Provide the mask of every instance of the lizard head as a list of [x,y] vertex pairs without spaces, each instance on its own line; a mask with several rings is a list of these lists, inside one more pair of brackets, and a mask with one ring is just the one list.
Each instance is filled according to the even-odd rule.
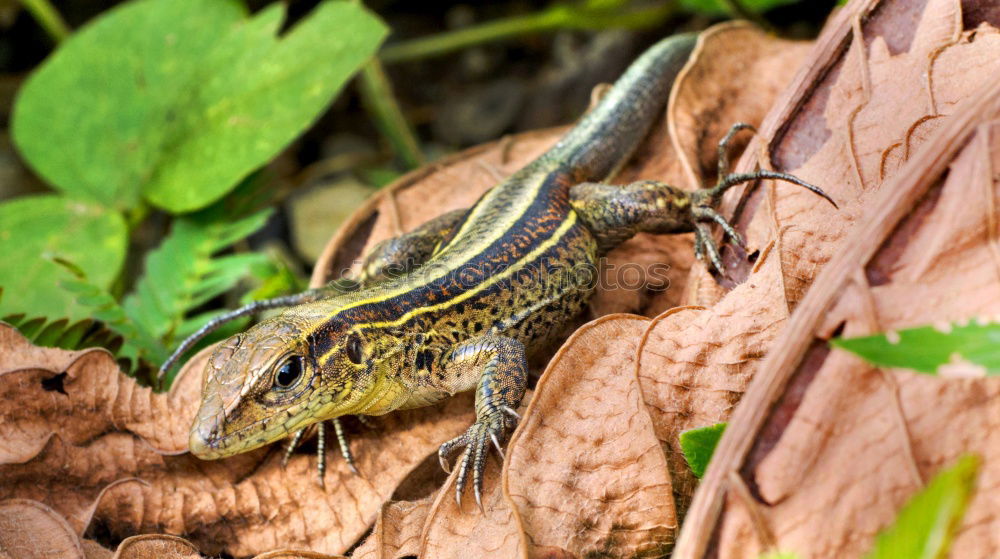
[[190,433],[189,446],[192,453],[204,459],[215,459],[251,450],[288,436],[316,422],[355,412],[376,392],[376,365],[366,353],[366,345],[360,334],[327,321],[321,331],[309,326],[317,323],[316,317],[306,316],[307,305],[282,313],[222,342],[207,363],[201,404]]

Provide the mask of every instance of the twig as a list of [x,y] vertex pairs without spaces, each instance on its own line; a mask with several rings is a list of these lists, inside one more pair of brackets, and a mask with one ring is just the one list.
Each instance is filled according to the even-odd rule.
[[623,10],[621,5],[627,2],[596,2],[592,5],[558,4],[536,13],[499,19],[466,28],[399,43],[382,49],[380,59],[386,63],[394,63],[437,56],[469,47],[523,35],[534,34],[560,29],[646,28],[657,25],[676,12],[676,0],[671,0],[661,4],[643,9]]
[[373,58],[364,67],[360,75],[360,91],[364,106],[383,135],[388,139],[394,150],[403,160],[409,170],[424,164],[424,158],[414,133],[405,118],[392,91],[392,86],[378,58]]
[[59,43],[69,37],[72,32],[59,13],[48,0],[20,0],[25,9],[29,12],[55,43]]

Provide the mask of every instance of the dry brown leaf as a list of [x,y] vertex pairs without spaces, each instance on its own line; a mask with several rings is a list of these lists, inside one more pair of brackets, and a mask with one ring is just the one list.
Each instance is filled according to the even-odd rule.
[[509,446],[504,475],[504,488],[525,536],[528,555],[536,558],[557,548],[578,557],[628,557],[665,554],[672,544],[677,526],[669,474],[635,374],[637,349],[649,320],[638,316],[609,315],[588,324],[576,332],[559,351],[537,385],[535,394]]
[[114,553],[113,551],[107,549],[99,543],[95,541],[86,539],[81,539],[81,545],[86,559],[113,559]]
[[770,108],[774,99],[791,79],[791,72],[798,67],[810,49],[809,43],[778,39],[745,22],[731,22],[714,26],[701,35],[698,55],[707,63],[689,66],[679,78],[672,92],[668,120],[675,149],[684,156],[678,159],[684,168],[684,187],[693,188],[712,183],[717,177],[717,144],[732,124],[739,122],[758,123]]
[[407,556],[415,556],[419,550],[422,529],[432,502],[431,496],[417,501],[392,501],[384,504],[380,510],[371,534],[351,555],[352,559],[400,559]]
[[83,548],[75,533],[64,518],[47,506],[39,502],[26,499],[9,499],[0,502],[0,559],[87,559]]
[[135,536],[125,539],[119,546],[113,559],[203,559],[197,548],[189,542],[181,538],[157,534],[155,535],[143,535]]
[[[121,374],[109,355],[103,351],[71,352],[49,349],[46,363],[60,365],[60,369],[23,368],[16,361],[23,350],[32,352],[31,346],[12,328],[0,325],[0,344],[9,349],[0,356],[0,393],[5,396],[1,409],[6,440],[15,449],[38,448],[32,456],[22,451],[0,463],[0,498],[30,498],[44,502],[66,517],[78,534],[86,531],[92,517],[116,535],[161,531],[188,536],[204,553],[226,552],[243,557],[281,547],[308,548],[325,553],[342,553],[359,539],[400,482],[445,440],[460,433],[473,420],[471,400],[466,396],[450,400],[441,407],[395,414],[380,421],[377,431],[361,431],[352,440],[362,477],[353,475],[342,461],[334,458],[328,469],[326,491],[315,480],[315,456],[304,453],[294,455],[287,468],[280,467],[280,453],[265,449],[219,461],[205,462],[185,454],[175,456],[158,452],[151,442],[128,427],[138,425],[139,432],[154,424],[167,434],[186,431],[197,406],[198,378],[205,354],[192,360],[182,373],[172,394],[152,394]],[[62,373],[62,391],[45,389]],[[143,412],[142,421],[130,419]],[[33,437],[48,439],[40,445]],[[179,401],[184,407],[169,409]]]
[[[1000,150],[996,139],[1000,36],[993,26],[970,15],[991,13],[972,2],[929,0],[925,4],[894,1],[851,3],[826,30],[806,67],[766,121],[763,132],[774,161],[745,156],[740,166],[771,165],[820,184],[845,206],[842,216],[811,206],[801,193],[782,189],[760,192],[747,230],[757,246],[772,239],[780,253],[784,299],[796,312],[737,410],[693,505],[674,556],[683,559],[702,557],[710,548],[717,557],[756,557],[761,550],[780,549],[815,558],[858,557],[871,547],[876,532],[891,522],[902,504],[937,471],[964,452],[978,452],[984,459],[976,493],[952,552],[955,557],[996,557],[1000,550],[998,442],[994,436],[1000,423],[1000,383],[995,379],[947,380],[904,372],[878,371],[843,352],[826,350],[826,340],[839,329],[850,335],[1000,313],[1000,261],[997,240]],[[697,351],[704,341],[672,335]],[[803,290],[826,264],[808,295]],[[744,283],[710,311],[714,314]],[[724,501],[720,527],[715,515]]]
[[755,367],[785,323],[789,312],[785,303],[781,267],[774,247],[761,252],[756,271],[712,308],[678,307],[653,320],[641,345],[638,366],[643,395],[660,439],[665,444],[679,509],[683,512],[696,486],[696,481],[681,454],[678,436],[684,430],[711,425],[726,420],[752,377]]

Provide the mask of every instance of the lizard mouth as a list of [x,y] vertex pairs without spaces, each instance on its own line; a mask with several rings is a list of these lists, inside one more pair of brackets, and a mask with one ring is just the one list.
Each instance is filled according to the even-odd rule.
[[197,420],[192,428],[189,439],[189,451],[199,458],[207,460],[219,459],[259,448],[281,438],[281,436],[268,437],[266,419],[261,419],[234,431],[224,434],[219,434],[224,422],[211,420],[207,421]]
[[275,422],[275,417],[263,417],[244,426],[228,432],[222,432],[228,422],[223,414],[211,415],[199,414],[195,420],[189,436],[189,451],[199,458],[207,460],[219,459],[253,450],[289,436],[311,423],[309,419],[311,414],[304,410],[305,406],[301,406],[297,411],[288,410],[284,415],[284,422]]

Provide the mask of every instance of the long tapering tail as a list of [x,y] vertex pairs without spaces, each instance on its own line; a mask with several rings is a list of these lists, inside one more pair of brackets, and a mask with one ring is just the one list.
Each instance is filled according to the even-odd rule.
[[594,109],[582,118],[560,141],[525,170],[540,167],[549,168],[555,165],[572,170],[575,179],[582,181],[596,181],[605,179],[626,161],[656,121],[667,100],[676,77],[687,61],[697,41],[697,33],[685,33],[663,39],[644,52],[615,83]]

